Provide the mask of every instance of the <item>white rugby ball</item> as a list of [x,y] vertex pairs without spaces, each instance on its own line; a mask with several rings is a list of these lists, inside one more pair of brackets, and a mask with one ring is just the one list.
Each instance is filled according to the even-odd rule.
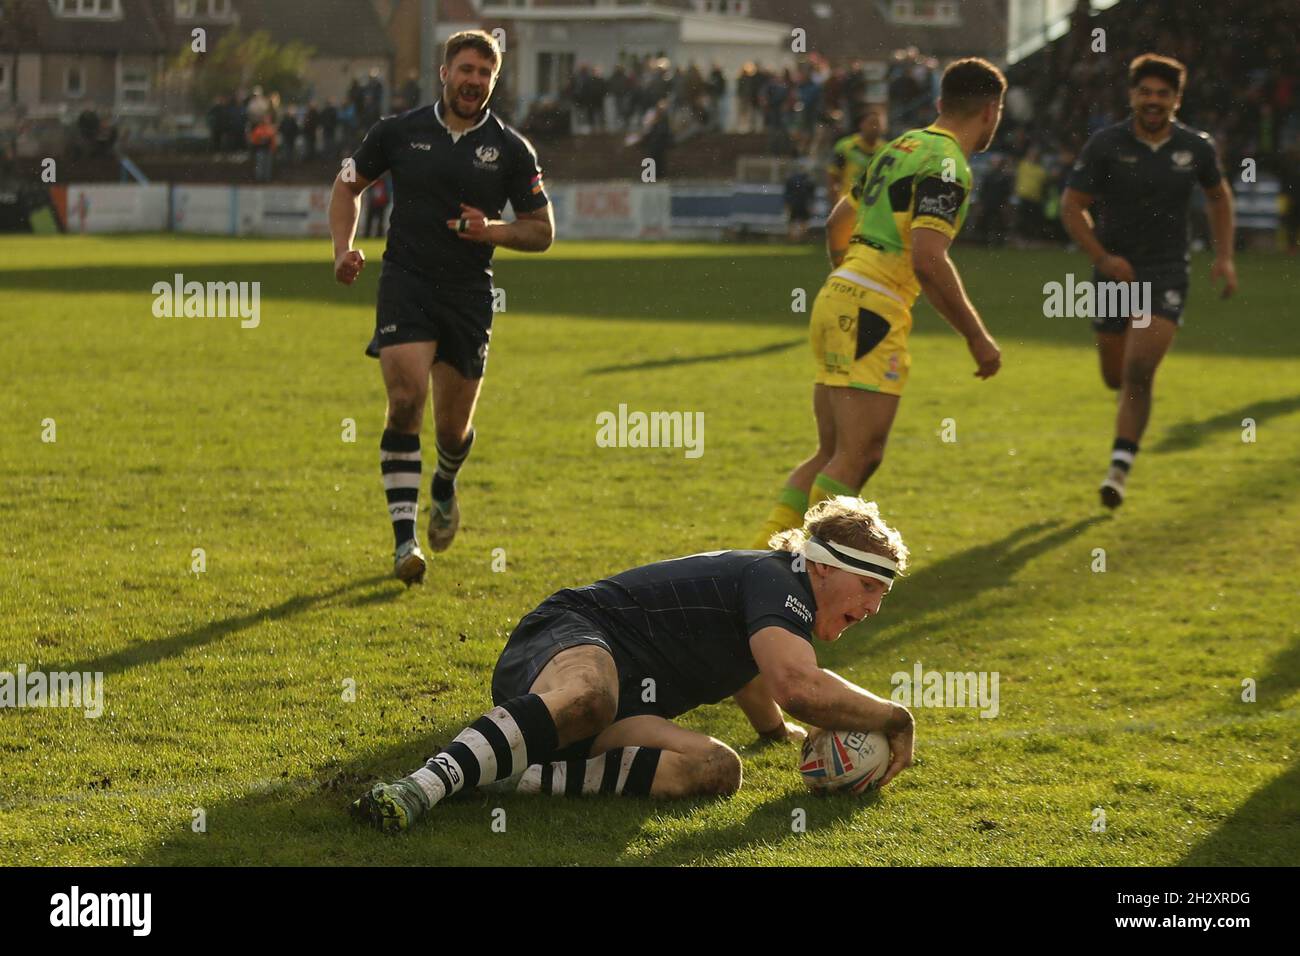
[[814,792],[849,792],[857,794],[876,787],[890,764],[891,755],[887,737],[882,732],[869,732],[825,731],[807,738],[803,745],[799,769],[805,785]]

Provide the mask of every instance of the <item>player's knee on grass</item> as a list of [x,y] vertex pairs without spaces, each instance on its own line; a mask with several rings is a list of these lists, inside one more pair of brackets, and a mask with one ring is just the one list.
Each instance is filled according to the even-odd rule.
[[741,759],[737,753],[728,746],[714,739],[709,747],[703,750],[697,758],[695,778],[696,793],[729,796],[740,790],[743,775]]
[[742,778],[741,759],[732,749],[719,741],[709,739],[707,744],[690,748],[683,752],[668,750],[662,751],[650,793],[655,797],[671,799],[705,796],[730,796],[740,789]]
[[593,670],[589,675],[584,674],[567,695],[556,721],[562,740],[578,740],[598,734],[613,722],[617,712],[617,695],[614,691],[599,680],[599,675]]

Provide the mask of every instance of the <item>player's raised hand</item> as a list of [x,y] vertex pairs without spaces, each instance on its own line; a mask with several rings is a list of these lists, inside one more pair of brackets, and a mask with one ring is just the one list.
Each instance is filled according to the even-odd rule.
[[336,257],[334,269],[336,280],[345,285],[352,285],[366,264],[364,254],[360,249],[350,249],[341,253]]
[[987,379],[997,373],[1001,366],[1000,350],[995,341],[985,333],[984,335],[968,340],[968,348],[978,367],[974,374],[981,379]]
[[488,222],[484,211],[461,202],[461,218],[447,220],[447,227],[456,233],[460,239],[478,242],[489,242],[488,233]]
[[1235,293],[1237,286],[1237,278],[1234,261],[1227,257],[1216,257],[1211,267],[1211,283],[1213,287],[1220,278],[1224,281],[1220,296],[1225,299]]
[[1097,269],[1103,276],[1116,281],[1128,283],[1136,281],[1136,274],[1130,262],[1124,257],[1106,254],[1096,262]]

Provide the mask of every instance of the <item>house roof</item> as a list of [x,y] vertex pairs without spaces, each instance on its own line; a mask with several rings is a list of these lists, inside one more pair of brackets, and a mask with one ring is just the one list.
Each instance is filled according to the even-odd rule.
[[244,34],[266,29],[277,42],[300,41],[324,56],[390,56],[393,48],[374,7],[368,0],[230,0],[236,19],[219,21],[201,15],[193,19],[176,20],[174,0],[120,0],[122,16],[115,20],[58,17],[47,0],[8,0],[0,25],[0,49],[30,50],[47,53],[176,53],[189,44],[192,30],[199,25],[208,31],[209,50],[227,32],[238,27]]
[[5,19],[12,22],[23,48],[49,53],[161,53],[168,49],[166,28],[158,19],[151,0],[120,0],[121,17],[114,19],[60,17],[56,15],[48,0],[12,0],[6,6]]
[[241,30],[246,33],[267,30],[278,43],[297,40],[314,49],[317,55],[332,56],[392,56],[392,44],[372,3],[367,0],[232,0],[239,12]]

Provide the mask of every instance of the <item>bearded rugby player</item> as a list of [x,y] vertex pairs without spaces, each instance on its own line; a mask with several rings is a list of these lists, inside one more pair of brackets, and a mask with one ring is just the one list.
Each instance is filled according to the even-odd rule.
[[[380,445],[380,464],[395,541],[394,575],[408,585],[423,581],[427,565],[415,533],[422,468],[420,436],[426,402],[432,397],[438,463],[432,480],[428,541],[433,552],[448,549],[461,522],[455,480],[471,449],[476,435],[472,421],[485,370],[493,315],[492,257],[497,246],[528,252],[544,252],[554,240],[554,221],[533,146],[487,108],[501,68],[502,53],[492,35],[472,29],[449,37],[440,71],[443,90],[439,103],[379,120],[335,181],[329,207],[337,281],[351,286],[365,265],[364,253],[353,247],[363,191],[375,180],[391,172],[394,204],[379,286],[375,333],[366,354],[378,358],[387,394],[387,417]],[[507,201],[516,215],[509,223],[499,218]]]

